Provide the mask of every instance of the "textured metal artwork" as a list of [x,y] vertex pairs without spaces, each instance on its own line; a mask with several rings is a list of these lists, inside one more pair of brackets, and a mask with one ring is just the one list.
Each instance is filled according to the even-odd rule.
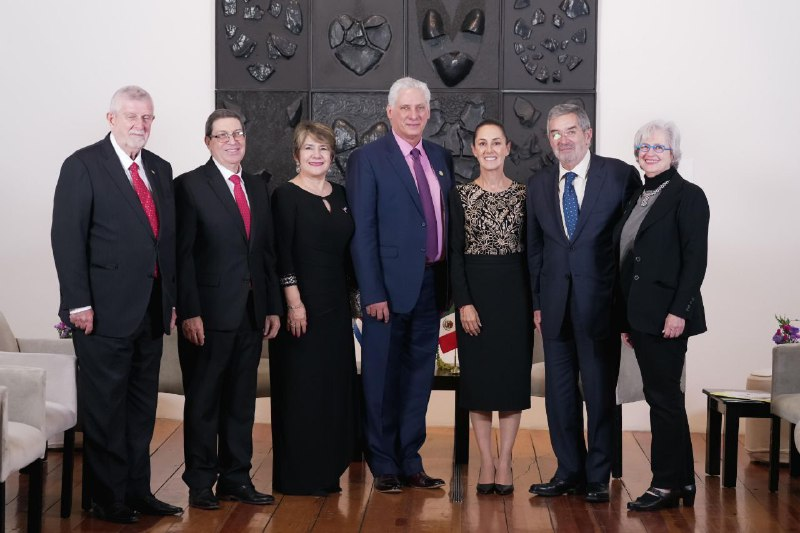
[[261,20],[265,12],[259,4],[254,6],[246,6],[243,11],[244,11],[243,18],[246,20]]
[[530,0],[515,0],[514,7],[514,9],[522,9],[526,8],[530,6]]
[[274,67],[268,64],[257,63],[248,66],[248,71],[254,79],[260,82],[266,81],[274,72]]
[[[521,47],[528,41],[536,42],[541,50],[529,55],[527,61],[523,61],[515,68],[520,68],[544,89],[548,84],[553,83],[570,87],[574,83],[581,87],[587,86],[594,88],[594,72],[582,72],[586,53],[593,57],[589,68],[594,69],[595,41],[588,47],[590,26],[594,31],[596,17],[590,17],[592,11],[587,0],[531,0],[530,11],[514,6],[513,10],[506,9],[506,14],[515,17],[513,25],[509,27],[515,35],[523,40],[509,43],[514,54],[519,56]],[[515,85],[524,85],[514,72],[506,75],[506,79],[520,80]],[[580,75],[571,73],[581,71]],[[545,24],[549,20],[553,23]]]
[[380,61],[389,47],[392,39],[391,27],[385,18],[379,15],[373,15],[363,21],[348,14],[342,14],[330,23],[328,34],[329,44],[339,62],[355,74],[362,76],[375,67]]
[[299,36],[303,29],[303,22],[302,11],[299,4],[296,0],[290,0],[284,11],[285,15],[285,21],[284,26],[292,33]]
[[279,2],[275,2],[274,0],[270,3],[268,10],[271,16],[275,18],[279,17],[282,11],[282,6]]
[[229,39],[233,37],[235,35],[237,30],[237,26],[232,24],[227,24],[225,27],[225,33],[227,38]]
[[231,50],[234,56],[238,58],[247,58],[252,54],[257,44],[244,33],[240,33],[235,42],[231,46]]
[[563,0],[559,7],[566,15],[569,19],[574,19],[580,16],[589,15],[590,9],[586,0]]
[[[461,83],[471,72],[474,66],[486,28],[486,14],[482,8],[472,8],[464,16],[460,23],[454,20],[449,23],[455,28],[446,28],[445,17],[436,9],[427,9],[422,18],[420,34],[424,55],[431,63],[440,80],[448,87],[453,87]],[[464,39],[463,36],[475,36],[472,40]],[[458,27],[458,32],[454,32],[451,38],[451,31]]]
[[234,16],[237,11],[237,0],[222,0],[222,7],[224,16]]

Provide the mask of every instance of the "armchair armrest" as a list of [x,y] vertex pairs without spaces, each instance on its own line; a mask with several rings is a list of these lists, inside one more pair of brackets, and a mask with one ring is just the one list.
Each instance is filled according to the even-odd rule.
[[68,339],[44,339],[38,338],[34,339],[18,338],[17,341],[20,352],[31,353],[53,353],[60,354],[75,355],[73,342]]
[[800,393],[800,344],[782,344],[773,347],[772,378],[772,390],[771,394],[773,398],[785,394]]
[[7,406],[8,421],[20,422],[35,427],[44,433],[45,425],[45,385],[46,373],[44,369],[20,366],[11,366],[1,365],[0,370],[0,386],[7,387],[10,400]]
[[77,413],[76,357],[71,354],[45,353],[0,352],[0,365],[9,365],[29,367],[44,369],[46,373],[45,396],[47,401],[58,403],[64,406],[73,412]]

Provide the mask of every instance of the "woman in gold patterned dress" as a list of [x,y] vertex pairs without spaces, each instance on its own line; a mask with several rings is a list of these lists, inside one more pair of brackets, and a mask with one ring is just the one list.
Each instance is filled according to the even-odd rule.
[[[450,196],[451,227],[450,242],[450,265],[454,299],[460,317],[456,322],[461,371],[460,388],[461,407],[468,409],[481,457],[481,468],[477,486],[477,493],[506,495],[513,492],[512,450],[520,422],[521,410],[530,408],[530,377],[533,344],[532,311],[524,246],[526,186],[511,180],[504,173],[504,161],[511,147],[502,124],[486,119],[476,128],[472,150],[480,165],[480,174],[473,182],[456,186]],[[491,432],[493,411],[498,411],[500,434],[497,456],[493,454]]]

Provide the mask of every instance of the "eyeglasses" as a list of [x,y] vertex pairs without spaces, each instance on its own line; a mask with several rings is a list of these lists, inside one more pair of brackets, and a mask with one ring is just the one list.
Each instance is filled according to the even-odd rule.
[[227,132],[219,132],[210,136],[215,139],[220,143],[226,143],[232,139],[238,141],[244,140],[245,136],[245,132],[241,130],[237,130],[231,133]]
[[141,115],[131,113],[127,113],[122,115],[127,121],[131,123],[135,123],[139,118],[145,124],[150,124],[155,119],[154,115],[147,114]]
[[652,148],[652,151],[658,154],[662,153],[665,151],[671,151],[672,148],[659,144],[652,145],[645,143],[641,143],[643,144],[636,145],[635,148],[637,150],[641,153],[648,153]]
[[548,132],[548,134],[552,140],[558,140],[563,137],[565,137],[569,139],[573,139],[577,137],[579,130],[575,128],[571,128],[563,132],[558,130],[552,130]]

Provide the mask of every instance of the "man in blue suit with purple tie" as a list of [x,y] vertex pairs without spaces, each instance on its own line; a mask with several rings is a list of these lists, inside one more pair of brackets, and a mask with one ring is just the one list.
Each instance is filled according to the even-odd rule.
[[[535,325],[542,335],[546,370],[545,397],[549,431],[558,466],[554,477],[547,483],[534,484],[529,491],[541,497],[580,493],[590,502],[609,501],[608,484],[611,468],[611,460],[614,390],[619,368],[620,345],[618,336],[612,331],[611,314],[615,261],[612,239],[613,231],[630,196],[641,184],[638,170],[622,161],[590,154],[592,131],[588,116],[582,107],[561,103],[548,113],[547,134],[558,163],[541,170],[529,181],[527,203],[528,227],[528,255]],[[579,377],[588,417],[588,448],[583,435],[583,413]]]
[[394,83],[389,91],[387,113],[392,129],[391,133],[354,151],[349,159],[346,178],[347,194],[355,225],[351,251],[364,309],[362,355],[362,374],[366,408],[365,425],[368,464],[375,478],[374,487],[378,492],[397,493],[405,486],[427,489],[441,487],[445,482],[425,474],[419,451],[426,438],[425,418],[432,385],[439,328],[439,312],[445,308],[447,300],[446,266],[447,196],[453,185],[453,162],[450,154],[440,146],[421,139],[430,114],[430,91],[425,83],[411,78],[402,78]]

